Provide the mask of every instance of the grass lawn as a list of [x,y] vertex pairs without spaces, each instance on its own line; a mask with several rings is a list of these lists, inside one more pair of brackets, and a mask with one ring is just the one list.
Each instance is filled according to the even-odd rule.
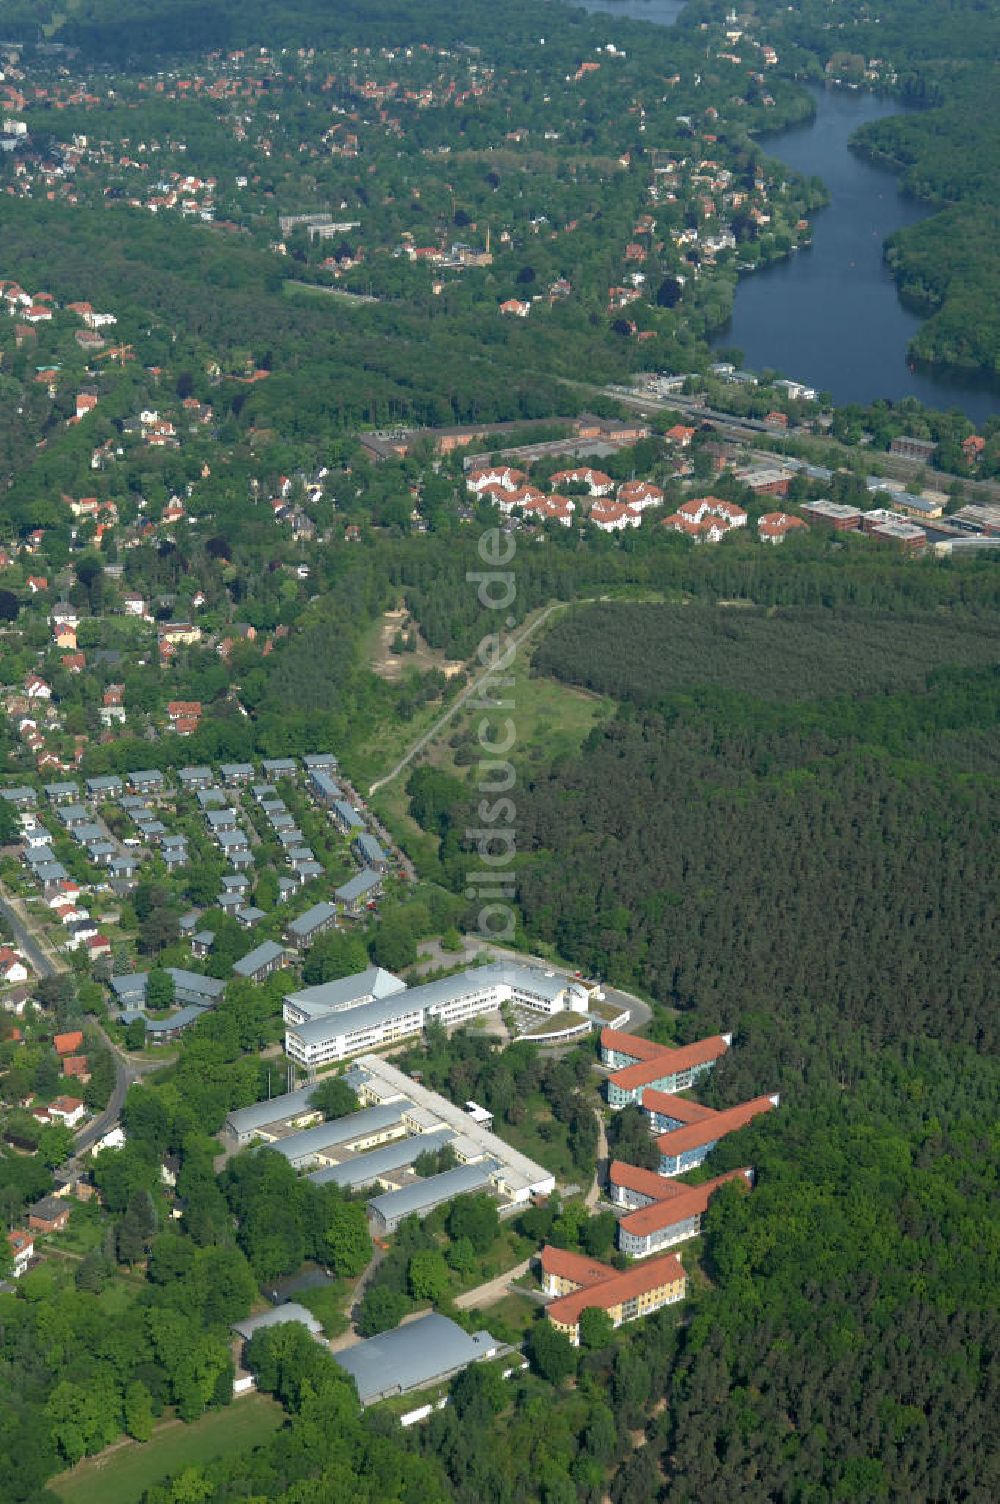
[[282,1424],[284,1416],[280,1406],[266,1396],[252,1394],[221,1410],[211,1412],[189,1425],[170,1422],[157,1431],[147,1444],[130,1443],[84,1462],[53,1480],[48,1487],[67,1504],[138,1504],[145,1490],[155,1483],[190,1466],[196,1466],[249,1449],[263,1441]]
[[522,1339],[534,1324],[542,1307],[528,1296],[513,1291],[501,1300],[483,1310],[484,1325],[497,1336],[502,1328]]

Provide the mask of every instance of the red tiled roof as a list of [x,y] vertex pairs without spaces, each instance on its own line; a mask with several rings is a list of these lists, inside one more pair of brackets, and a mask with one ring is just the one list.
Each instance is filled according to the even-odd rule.
[[642,1108],[650,1112],[658,1112],[677,1119],[682,1123],[693,1123],[705,1121],[718,1115],[716,1110],[712,1109],[690,1099],[656,1090],[648,1087],[642,1094]]
[[746,1126],[755,1117],[772,1110],[776,1103],[770,1096],[764,1095],[732,1108],[716,1113],[712,1119],[704,1122],[689,1124],[659,1136],[657,1144],[661,1154],[676,1155],[723,1137]]
[[584,1309],[591,1307],[607,1310],[628,1300],[636,1298],[662,1286],[686,1278],[684,1269],[676,1255],[648,1260],[621,1273],[614,1271],[613,1276],[592,1287],[578,1290],[551,1302],[547,1308],[547,1316],[563,1325],[576,1326]]
[[56,1051],[60,1056],[76,1054],[83,1043],[83,1034],[80,1030],[60,1034],[54,1037],[53,1044]]
[[656,1042],[606,1027],[602,1029],[600,1039],[602,1048],[614,1050],[635,1056],[639,1060],[650,1060],[670,1053],[670,1047]]
[[688,1188],[671,1179],[661,1176],[653,1171],[634,1166],[622,1161],[615,1160],[610,1164],[609,1177],[612,1185],[618,1185],[650,1197],[657,1201],[676,1198]]
[[545,1273],[570,1280],[583,1287],[590,1287],[616,1277],[617,1271],[612,1267],[580,1254],[557,1248],[551,1245],[544,1245],[540,1257],[542,1268]]
[[676,1194],[639,1208],[622,1218],[620,1224],[622,1230],[636,1236],[644,1236],[664,1228],[673,1226],[695,1216],[703,1215],[712,1195],[719,1186],[733,1180],[748,1180],[752,1172],[748,1169],[735,1169],[696,1186],[679,1185],[672,1183]]
[[641,1087],[664,1076],[695,1067],[720,1058],[729,1047],[724,1036],[716,1035],[678,1048],[658,1046],[660,1053],[614,1072],[610,1078],[616,1086],[626,1089]]

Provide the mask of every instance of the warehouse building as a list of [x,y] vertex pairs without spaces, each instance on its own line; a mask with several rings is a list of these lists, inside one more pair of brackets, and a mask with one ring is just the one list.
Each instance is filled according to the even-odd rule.
[[406,1181],[412,1165],[424,1153],[435,1153],[454,1142],[454,1134],[447,1127],[384,1144],[366,1153],[356,1154],[340,1162],[312,1172],[307,1178],[316,1185],[334,1184],[345,1190],[356,1191],[377,1184],[386,1191],[399,1189]]
[[432,1313],[361,1342],[334,1354],[335,1361],[355,1382],[362,1405],[413,1392],[452,1378],[472,1363],[496,1357],[502,1346],[487,1330],[469,1334],[448,1318]]
[[356,1150],[373,1148],[389,1140],[405,1136],[407,1130],[403,1120],[404,1102],[399,1102],[369,1107],[333,1120],[321,1122],[285,1137],[274,1139],[268,1147],[279,1153],[297,1169],[334,1163],[338,1153],[349,1147]]
[[323,1115],[310,1104],[315,1087],[311,1084],[304,1088],[256,1103],[248,1107],[231,1110],[226,1118],[225,1133],[241,1147],[257,1139],[267,1142],[281,1135],[282,1128],[293,1130],[309,1126]]
[[487,1160],[479,1163],[462,1165],[397,1190],[386,1192],[369,1201],[368,1206],[373,1232],[377,1235],[391,1234],[406,1217],[414,1215],[422,1218],[438,1207],[447,1203],[459,1196],[492,1189],[494,1174],[501,1168],[496,1161]]

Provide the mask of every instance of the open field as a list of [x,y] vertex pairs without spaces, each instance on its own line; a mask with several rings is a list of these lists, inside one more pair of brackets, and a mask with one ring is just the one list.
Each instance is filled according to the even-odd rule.
[[126,1443],[84,1462],[50,1482],[49,1486],[66,1504],[138,1504],[145,1490],[165,1476],[242,1451],[262,1442],[284,1422],[281,1407],[263,1395],[253,1394],[220,1411],[213,1411],[189,1425],[170,1420],[157,1430],[148,1444]]

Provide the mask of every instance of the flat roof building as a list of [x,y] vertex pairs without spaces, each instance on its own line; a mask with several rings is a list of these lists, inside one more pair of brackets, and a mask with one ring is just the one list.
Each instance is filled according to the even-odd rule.
[[336,1151],[350,1145],[365,1150],[406,1134],[403,1118],[404,1102],[396,1102],[368,1107],[336,1119],[319,1123],[283,1138],[273,1140],[267,1147],[279,1153],[296,1168],[325,1165],[335,1161]]
[[378,1182],[387,1190],[398,1188],[402,1178],[397,1172],[407,1171],[422,1154],[439,1152],[453,1141],[454,1135],[450,1128],[444,1127],[436,1130],[414,1135],[387,1143],[368,1152],[355,1155],[311,1173],[308,1178],[314,1185],[334,1184],[345,1190],[358,1191]]
[[[419,1034],[431,1016],[449,1027],[499,1009],[506,1001],[548,1015],[571,1011],[585,1016],[590,1005],[585,986],[563,974],[517,962],[504,961],[466,970],[454,976],[407,989],[396,977],[391,992],[384,989],[378,999],[366,987],[353,1008],[348,1001],[325,1009],[317,996],[318,987],[290,995],[285,1001],[286,1053],[301,1066],[312,1069]],[[372,970],[327,986],[360,985]],[[303,1003],[309,1002],[309,1022],[304,1022]]]

